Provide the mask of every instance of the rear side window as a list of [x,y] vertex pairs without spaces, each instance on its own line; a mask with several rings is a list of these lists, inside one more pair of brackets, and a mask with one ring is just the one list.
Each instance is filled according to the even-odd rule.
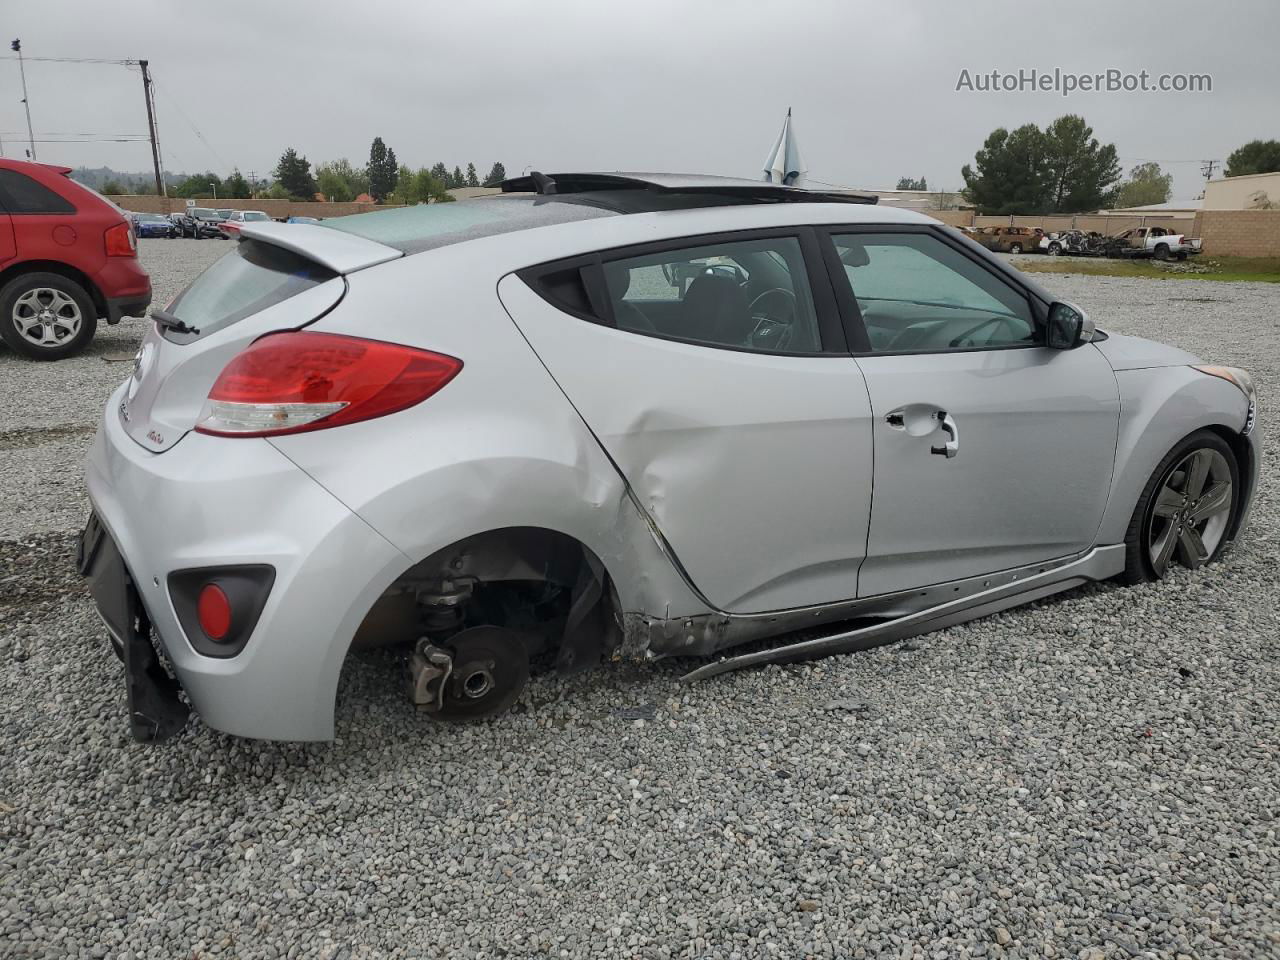
[[818,353],[822,348],[815,309],[800,243],[795,237],[725,241],[603,263],[604,279],[615,324],[619,329],[711,346],[776,353]]
[[77,210],[70,201],[22,173],[8,169],[0,169],[0,203],[10,215],[55,214],[74,214]]
[[[168,308],[168,312],[205,336],[294,296],[337,276],[333,271],[283,248],[253,240],[244,240],[204,271]],[[165,332],[166,338],[182,344],[195,339],[194,335],[177,333],[170,330]]]

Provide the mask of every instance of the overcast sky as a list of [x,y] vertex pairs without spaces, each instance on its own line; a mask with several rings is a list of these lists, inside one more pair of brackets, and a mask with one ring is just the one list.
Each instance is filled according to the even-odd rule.
[[[900,175],[926,176],[931,188],[962,186],[961,169],[992,129],[1080,113],[1103,142],[1114,142],[1125,167],[1152,158],[1175,174],[1174,198],[1194,197],[1201,189],[1200,159],[1222,159],[1247,139],[1280,137],[1280,3],[1270,0],[1224,3],[1185,2],[906,2],[699,0],[473,2],[225,0],[210,5],[176,0],[26,0],[4,4],[4,38],[21,37],[25,57],[149,58],[156,79],[158,117],[165,167],[176,171],[270,172],[286,145],[317,162],[344,156],[362,165],[377,134],[410,166],[475,163],[482,177],[496,159],[513,175],[524,170],[654,170],[756,176],[790,105],[810,180],[859,187],[893,187]],[[140,76],[135,67],[28,61],[26,71],[36,139],[146,133]],[[1033,68],[1089,73],[1105,70],[1211,74],[1212,93],[956,93],[959,73]],[[36,143],[39,160],[143,172],[151,167],[146,143]],[[0,61],[0,130],[5,156],[21,156],[26,134],[17,61]]]

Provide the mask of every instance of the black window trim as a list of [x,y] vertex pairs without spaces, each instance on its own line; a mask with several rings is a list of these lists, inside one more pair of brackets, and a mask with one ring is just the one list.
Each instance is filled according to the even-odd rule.
[[[961,237],[949,235],[947,225],[911,224],[857,223],[853,224],[823,224],[817,230],[821,238],[822,249],[853,356],[861,357],[935,355],[1014,350],[1042,349],[1046,347],[1045,341],[1048,306],[1035,292],[1018,281],[1004,264],[982,248],[970,249]],[[991,346],[979,346],[939,350],[876,351],[871,349],[870,341],[848,277],[836,251],[834,236],[857,234],[913,234],[933,237],[963,256],[1026,300],[1037,334],[1036,342]]]
[[[599,325],[618,329],[604,279],[603,264],[612,262],[697,247],[754,240],[795,239],[799,245],[811,294],[822,349],[816,353],[752,348],[644,331],[626,330],[627,334],[702,347],[761,355],[796,358],[850,357],[850,352],[843,321],[817,230],[811,225],[780,226],[688,235],[656,241],[600,249],[592,253],[539,264],[516,271],[516,275],[544,300],[560,311]],[[548,296],[539,280],[546,275],[577,267],[581,272],[583,284],[595,315],[586,314]]]

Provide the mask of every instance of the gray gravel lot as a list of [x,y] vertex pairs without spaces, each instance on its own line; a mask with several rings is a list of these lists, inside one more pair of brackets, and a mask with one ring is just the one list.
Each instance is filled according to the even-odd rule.
[[[879,650],[806,665],[741,672],[685,688],[675,681],[685,665],[614,666],[574,680],[537,679],[511,715],[478,727],[442,728],[410,712],[390,655],[350,660],[340,693],[338,742],[305,746],[236,741],[199,726],[159,749],[132,744],[125,729],[120,671],[71,566],[73,535],[86,510],[77,479],[81,454],[107,393],[129,368],[101,357],[135,346],[139,321],[110,330],[86,357],[40,366],[0,354],[6,402],[0,415],[0,895],[0,956],[9,957],[1068,957],[1280,957],[1280,595],[1277,480],[1266,474],[1246,539],[1217,567],[1131,590],[1105,585]],[[1088,308],[1102,327],[1154,337],[1253,372],[1262,396],[1261,429],[1275,436],[1280,385],[1280,286],[1040,275],[1041,283]],[[226,246],[215,241],[142,241],[160,303]]]

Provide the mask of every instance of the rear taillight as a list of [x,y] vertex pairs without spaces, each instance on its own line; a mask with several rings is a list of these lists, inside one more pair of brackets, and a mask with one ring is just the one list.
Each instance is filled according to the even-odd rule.
[[233,437],[254,437],[311,431],[362,421],[400,411],[423,401],[446,385],[463,367],[462,361],[446,355],[373,340],[304,331],[272,334],[259,339],[232,360],[214,383],[195,428],[200,433]]
[[136,255],[136,242],[133,231],[128,223],[120,223],[107,229],[105,233],[105,247],[107,256],[116,256],[131,257]]

